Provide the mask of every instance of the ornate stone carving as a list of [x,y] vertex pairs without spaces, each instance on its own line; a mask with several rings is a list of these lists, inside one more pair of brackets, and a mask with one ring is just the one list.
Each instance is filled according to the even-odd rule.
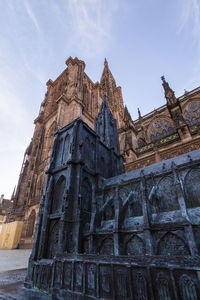
[[161,255],[190,255],[189,251],[186,245],[183,240],[176,235],[168,232],[163,236],[159,242],[158,247],[158,254]]
[[137,272],[135,275],[135,287],[136,285],[135,290],[136,290],[135,293],[136,300],[146,300],[150,299],[148,297],[147,282],[146,279],[141,272]]
[[196,286],[194,282],[188,275],[184,274],[180,277],[179,282],[180,291],[183,300],[198,300],[197,292],[196,290]]
[[87,295],[91,295],[95,296],[96,292],[96,265],[94,264],[87,264],[86,267],[86,293]]
[[158,274],[156,280],[156,286],[158,287],[157,291],[158,297],[159,300],[172,300],[171,296],[170,295],[169,285],[168,278],[163,272],[162,272]]

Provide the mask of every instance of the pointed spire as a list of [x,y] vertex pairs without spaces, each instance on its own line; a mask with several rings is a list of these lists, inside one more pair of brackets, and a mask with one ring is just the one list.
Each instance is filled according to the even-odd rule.
[[119,154],[119,144],[117,127],[117,123],[115,119],[114,119],[111,111],[109,107],[107,101],[105,93],[103,99],[98,115],[98,116],[95,120],[94,127],[96,132],[99,136],[101,141],[108,147],[110,148],[114,148],[114,151]]
[[15,185],[13,192],[11,196],[11,200],[13,200],[15,197],[16,186]]
[[161,79],[163,83],[162,83],[165,93],[165,97],[167,101],[167,104],[168,106],[172,106],[177,103],[177,99],[176,99],[174,91],[171,89],[168,83],[168,81],[167,83],[164,76],[162,76]]
[[125,122],[132,121],[132,119],[127,107],[128,106],[125,106],[124,111],[124,116],[123,121]]
[[100,82],[101,85],[107,85],[105,84],[109,81],[112,81],[114,84],[116,88],[116,83],[114,78],[109,68],[107,59],[105,57],[104,63],[104,67]]
[[106,110],[109,111],[110,114],[112,114],[108,105],[106,97],[106,94],[104,93],[102,104],[101,103],[100,109],[98,115],[105,112]]

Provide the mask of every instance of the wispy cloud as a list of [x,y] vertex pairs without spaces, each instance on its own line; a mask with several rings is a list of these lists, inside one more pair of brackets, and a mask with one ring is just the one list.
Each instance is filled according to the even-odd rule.
[[199,53],[200,51],[200,1],[198,0],[181,0],[182,11],[181,12],[180,21],[178,31],[178,33],[181,33],[188,24],[191,24],[192,28],[192,33],[194,40],[198,46],[199,48]]
[[181,7],[180,20],[178,28],[178,34],[183,33],[183,31],[187,29],[188,33],[189,31],[192,39],[191,42],[194,46],[195,49],[197,49],[196,53],[196,62],[194,67],[193,74],[188,80],[188,86],[195,86],[199,85],[200,77],[200,0],[180,0]]
[[119,5],[119,0],[112,0],[108,1],[102,0],[84,0],[80,1],[76,0],[68,0],[68,12],[71,16],[72,24],[72,31],[71,35],[74,39],[74,41],[77,45],[84,53],[86,55],[95,55],[104,50],[106,45],[111,38],[111,30],[113,25],[113,21],[115,13],[118,9]]
[[26,9],[26,11],[31,20],[36,28],[39,33],[40,31],[40,27],[36,17],[29,2],[29,0],[24,0],[24,5]]

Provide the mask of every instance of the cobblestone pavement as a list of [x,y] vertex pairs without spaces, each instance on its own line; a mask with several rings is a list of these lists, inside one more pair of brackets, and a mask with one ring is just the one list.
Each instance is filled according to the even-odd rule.
[[31,291],[27,289],[24,288],[24,282],[26,274],[27,269],[20,269],[16,270],[12,270],[3,272],[0,273],[0,300],[49,300],[52,298],[47,295],[41,293],[37,291]]
[[37,291],[31,291],[24,288],[24,282],[26,274],[28,264],[28,260],[31,252],[31,250],[23,249],[18,249],[16,250],[0,250],[0,300],[47,300],[51,299],[50,297]]

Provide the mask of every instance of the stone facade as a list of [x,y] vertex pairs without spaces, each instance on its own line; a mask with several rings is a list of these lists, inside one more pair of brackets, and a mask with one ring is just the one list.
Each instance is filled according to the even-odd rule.
[[29,262],[26,286],[30,288],[38,288],[46,291],[53,295],[52,299],[118,299],[193,300],[200,299],[199,279],[200,253],[200,150],[199,150],[140,169],[125,174],[122,159],[119,153],[119,147],[116,123],[112,116],[104,97],[98,118],[95,119],[95,132],[84,122],[79,118],[56,133],[45,185],[43,196],[41,200],[33,250]]
[[4,223],[6,220],[7,215],[9,212],[13,204],[13,202],[7,199],[5,199],[3,193],[0,197],[0,225]]
[[25,153],[23,162],[16,191],[13,197],[13,209],[7,218],[7,222],[15,220],[24,220],[23,238],[20,247],[31,247],[35,229],[35,225],[39,209],[39,204],[42,194],[45,177],[45,171],[48,167],[51,149],[53,142],[55,131],[65,126],[80,116],[87,125],[94,130],[94,120],[99,110],[104,94],[106,95],[109,106],[117,122],[119,136],[120,152],[124,156],[125,170],[129,171],[149,165],[199,148],[200,142],[199,126],[200,98],[200,89],[198,88],[190,92],[179,98],[176,98],[174,93],[163,77],[162,79],[167,103],[153,112],[142,117],[139,111],[139,118],[133,121],[127,109],[124,105],[122,96],[121,87],[117,86],[114,78],[105,59],[104,68],[100,82],[94,83],[87,75],[84,71],[85,63],[78,59],[69,57],[66,62],[67,67],[55,81],[48,80],[47,85],[47,91],[44,99],[41,105],[39,114],[35,121],[35,129],[32,140]]

